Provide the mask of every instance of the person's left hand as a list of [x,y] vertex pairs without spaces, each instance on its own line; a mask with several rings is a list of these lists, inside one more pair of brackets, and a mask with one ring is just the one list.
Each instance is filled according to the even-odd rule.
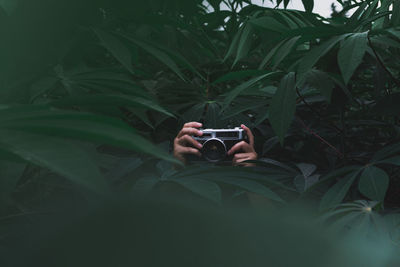
[[233,165],[250,166],[254,166],[254,164],[248,163],[243,163],[244,161],[251,160],[256,160],[258,156],[254,148],[254,137],[250,129],[244,125],[242,123],[241,128],[244,129],[248,137],[249,141],[249,143],[242,141],[234,145],[227,153],[229,156],[234,154],[234,156],[232,162]]

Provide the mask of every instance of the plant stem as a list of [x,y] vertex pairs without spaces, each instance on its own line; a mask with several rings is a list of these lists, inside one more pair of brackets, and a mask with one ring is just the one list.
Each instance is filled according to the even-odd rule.
[[322,142],[329,146],[329,147],[333,149],[340,158],[343,158],[344,156],[336,147],[331,144],[326,140],[320,136],[306,125],[303,120],[299,117],[298,118],[304,128],[312,135],[318,139]]
[[388,69],[380,58],[376,50],[372,44],[372,42],[369,36],[367,37],[368,41],[371,48],[378,62],[391,78],[396,84],[398,88],[399,87],[400,89],[400,83],[393,75]]

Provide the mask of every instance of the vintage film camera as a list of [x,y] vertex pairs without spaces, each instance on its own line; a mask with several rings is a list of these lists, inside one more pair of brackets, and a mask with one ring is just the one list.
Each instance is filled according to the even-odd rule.
[[[200,152],[202,153],[202,159],[214,163],[223,162],[227,162],[232,160],[232,156],[228,157],[227,153],[235,144],[239,142],[244,141],[248,142],[248,138],[246,132],[241,128],[237,127],[233,129],[201,129],[204,135],[200,136],[193,136],[193,138],[203,145],[203,147]],[[192,157],[191,161],[196,161]]]

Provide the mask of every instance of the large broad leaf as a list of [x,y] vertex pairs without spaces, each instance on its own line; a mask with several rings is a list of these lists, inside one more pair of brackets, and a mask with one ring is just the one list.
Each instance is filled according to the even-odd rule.
[[218,177],[210,176],[210,179],[216,182],[220,182],[233,185],[246,190],[250,192],[253,192],[270,199],[273,200],[280,202],[284,202],[278,195],[271,190],[260,183],[250,180],[238,178],[222,177],[223,176]]
[[400,153],[400,143],[396,143],[396,144],[389,145],[385,147],[376,153],[375,154],[372,160],[373,163],[382,160]]
[[195,105],[190,108],[182,115],[182,119],[187,122],[188,121],[200,121],[202,117],[207,103],[200,103]]
[[347,84],[357,68],[360,64],[366,52],[367,48],[367,40],[368,32],[364,32],[362,33],[356,33],[350,36],[342,42],[342,44],[338,54],[338,60],[339,66],[343,76],[344,82]]
[[299,68],[299,74],[303,74],[309,71],[319,60],[321,58],[327,53],[339,42],[348,36],[350,34],[344,34],[342,35],[333,37],[327,41],[316,47],[311,50],[301,61]]
[[138,195],[144,195],[150,192],[160,181],[159,177],[153,176],[148,176],[138,179],[132,189],[132,193]]
[[310,187],[307,191],[307,192],[311,192],[317,188],[330,182],[334,179],[345,176],[353,172],[359,171],[362,167],[363,166],[354,165],[352,166],[347,166],[333,171],[323,177],[316,183]]
[[389,178],[386,172],[381,169],[374,166],[369,166],[362,172],[359,183],[359,189],[361,193],[372,200],[383,201],[387,190],[389,185]]
[[288,28],[281,23],[279,22],[275,19],[271,17],[267,16],[264,16],[262,17],[249,20],[249,23],[252,24],[257,27],[260,27],[269,31],[278,32],[284,32],[288,30]]
[[278,182],[275,176],[271,177],[264,172],[258,172],[252,168],[224,167],[211,167],[207,165],[205,166],[194,166],[191,168],[187,168],[174,175],[173,179],[185,179],[189,178],[194,179],[203,179],[219,183],[228,184],[243,189],[247,191],[256,193],[276,201],[283,202],[283,200],[275,193],[270,189],[264,185],[266,183],[274,187],[278,187],[283,189],[290,190],[290,189]]
[[87,155],[84,151],[75,146],[70,142],[63,140],[50,137],[44,137],[40,135],[0,130],[0,146],[5,149],[27,161],[35,164],[39,166],[47,168],[61,175],[75,183],[85,187],[97,193],[104,193],[108,190],[104,177],[96,165]]
[[385,225],[383,219],[374,209],[379,203],[375,201],[358,200],[356,201],[339,205],[333,210],[326,213],[320,218],[321,221],[332,222],[331,227],[333,227],[340,231],[346,230],[347,231],[354,231],[358,234],[368,235],[369,234],[374,233],[378,234],[382,237],[384,233],[388,230]]
[[348,26],[352,28],[357,26],[359,24],[359,20],[363,17],[362,16],[366,10],[367,5],[368,7],[368,2],[364,2],[360,3],[356,3],[359,5],[358,9],[354,12],[348,20],[347,23]]
[[236,33],[235,35],[223,60],[224,62],[237,51],[237,49],[241,34],[242,34],[244,27],[241,27]]
[[[133,79],[128,75],[116,69],[76,69],[65,73],[66,78],[63,83],[70,87],[78,87],[81,93],[84,89],[91,92],[106,93],[110,93],[115,94],[116,92],[128,95],[139,96],[149,99],[151,98],[150,94],[141,86],[133,81]],[[39,83],[38,87],[41,85]]]
[[288,187],[282,184],[278,179],[279,177],[284,176],[288,176],[293,177],[293,175],[285,171],[273,169],[268,169],[259,170],[251,168],[235,167],[212,167],[208,165],[203,166],[192,166],[181,171],[174,175],[174,177],[182,178],[186,178],[190,177],[192,178],[207,179],[217,179],[224,177],[233,178],[237,178],[252,181],[258,181],[263,184],[267,184],[271,186],[286,190],[293,191],[293,188]]
[[276,93],[272,99],[269,115],[269,119],[272,127],[274,131],[279,138],[282,145],[284,140],[285,135],[291,124],[295,113],[296,106],[295,73],[290,73],[283,78],[279,87]]
[[253,35],[254,31],[251,25],[247,23],[245,25],[238,44],[236,56],[234,61],[233,66],[235,66],[237,62],[247,55],[251,47],[251,45],[253,41]]
[[398,166],[400,166],[400,156],[394,156],[396,157],[389,158],[376,162],[377,163],[390,164]]
[[346,195],[351,186],[357,177],[359,173],[359,171],[355,171],[347,175],[338,182],[327,191],[323,197],[320,203],[320,210],[325,210],[334,207],[342,201]]
[[[363,15],[363,19],[367,19],[372,15],[370,14],[374,14],[378,5],[379,1],[380,0],[374,0],[369,6],[368,8]],[[397,3],[399,2],[397,1],[394,2]],[[397,4],[393,4],[395,5]]]
[[155,103],[149,100],[139,97],[126,96],[122,95],[100,94],[90,94],[92,95],[73,96],[64,98],[52,102],[49,104],[58,107],[75,107],[96,106],[100,105],[102,107],[106,106],[127,107],[133,107],[149,109],[157,111],[169,116],[174,117],[174,115],[170,113]]
[[295,46],[297,42],[301,37],[302,36],[297,36],[293,38],[292,38],[286,42],[282,45],[281,45],[279,49],[274,56],[273,61],[274,64],[272,68],[275,69],[289,54]]
[[264,68],[267,63],[275,56],[277,52],[286,41],[286,40],[279,42],[276,46],[271,49],[270,49],[269,53],[265,56],[263,60],[259,66],[259,68],[260,70]]
[[179,184],[183,186],[194,193],[199,195],[214,202],[219,203],[221,202],[222,195],[220,187],[214,182],[201,179],[191,178],[183,177],[185,178],[175,179],[168,179],[168,181],[172,181]]
[[276,74],[276,72],[271,72],[252,79],[238,86],[229,93],[226,97],[223,103],[223,106],[221,112],[225,110],[237,96],[245,90],[253,86],[257,83],[263,80]]
[[324,72],[314,69],[313,69],[307,73],[304,77],[304,83],[299,86],[303,86],[308,85],[308,86],[317,90],[322,94],[329,103],[331,100],[332,92],[334,88],[335,85],[333,81],[330,77],[329,75]]
[[139,135],[135,133],[135,130],[120,120],[105,116],[101,116],[87,113],[66,111],[51,109],[45,106],[17,106],[19,107],[6,108],[0,111],[0,128],[4,129],[17,130],[20,132],[27,132],[39,134],[44,138],[47,136],[54,136],[65,137],[97,143],[103,143],[117,146],[152,155],[160,158],[180,164],[168,154]]
[[153,45],[144,41],[137,39],[131,36],[128,36],[124,35],[125,38],[141,48],[146,51],[153,56],[163,63],[174,72],[183,80],[186,81],[186,79],[174,60],[166,53]]
[[244,70],[242,71],[230,72],[217,79],[217,80],[212,83],[215,84],[216,84],[224,82],[236,80],[240,80],[244,78],[262,75],[266,73],[265,72],[264,70]]
[[221,118],[219,114],[221,109],[218,103],[214,102],[212,102],[207,104],[206,109],[204,125],[207,128],[216,128],[221,127]]
[[95,32],[102,42],[102,43],[111,53],[122,65],[132,73],[134,73],[134,71],[132,67],[132,57],[130,52],[128,48],[117,38],[113,35],[99,29],[94,29]]

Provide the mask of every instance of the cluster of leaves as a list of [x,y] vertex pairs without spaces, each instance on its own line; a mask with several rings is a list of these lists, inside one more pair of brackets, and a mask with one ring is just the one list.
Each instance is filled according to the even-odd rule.
[[[52,1],[4,0],[0,2],[0,34],[3,40],[0,46],[0,183],[1,215],[34,213],[52,198],[76,193],[87,196],[108,194],[112,191],[140,194],[175,184],[217,204],[239,198],[247,191],[262,196],[276,204],[304,200],[310,201],[330,218],[338,218],[346,224],[365,222],[365,213],[384,218],[379,212],[393,213],[399,203],[400,159],[399,126],[400,76],[398,59],[400,55],[400,1],[390,0],[337,1],[344,9],[328,19],[313,13],[314,0],[303,0],[306,12],[286,9],[290,1],[270,1],[278,6],[283,2],[285,9],[268,8],[252,4],[250,0],[150,0],[145,3],[138,1]],[[232,127],[243,123],[253,128],[260,158],[255,168],[192,166],[179,170],[171,166],[179,163],[168,154],[170,144],[182,123],[188,121],[202,121],[207,128]],[[362,201],[339,206],[344,201]]]

